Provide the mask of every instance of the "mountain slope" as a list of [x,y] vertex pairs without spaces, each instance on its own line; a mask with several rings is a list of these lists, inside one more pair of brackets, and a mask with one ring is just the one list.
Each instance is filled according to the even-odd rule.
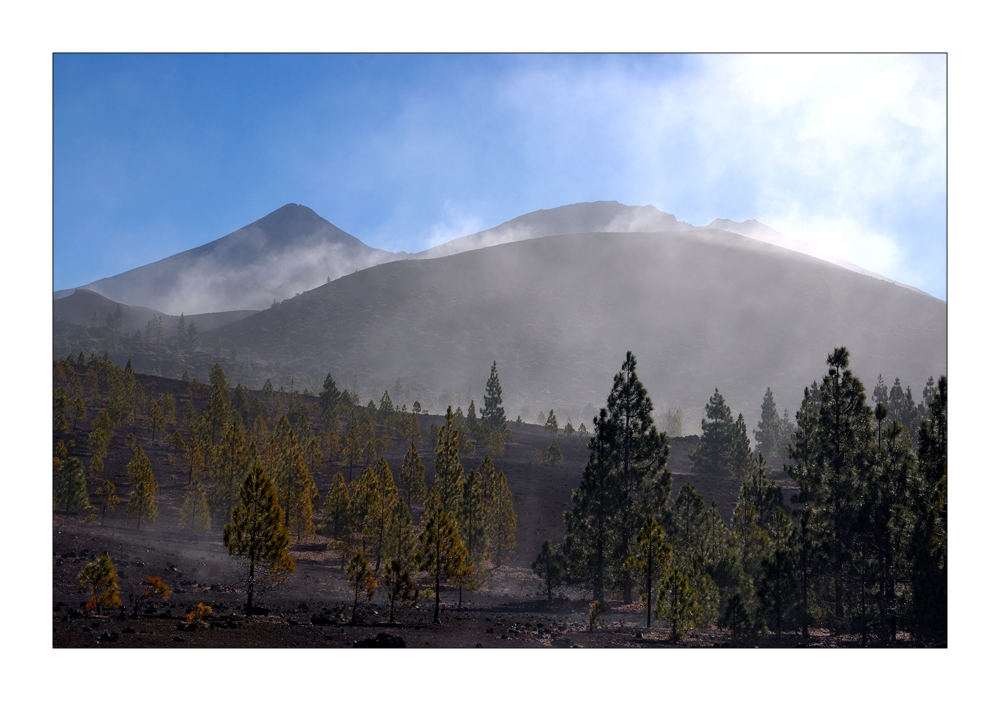
[[[91,324],[96,313],[99,326],[103,326],[108,315],[113,314],[118,303],[88,289],[77,289],[69,295],[55,300],[53,304],[55,319],[78,325],[86,326]],[[137,330],[144,331],[147,323],[154,315],[162,316],[162,325],[164,333],[169,336],[174,335],[179,317],[162,313],[158,310],[147,307],[122,304],[123,332],[130,335]],[[232,311],[185,315],[185,323],[194,323],[199,331],[208,331],[245,318],[258,312],[254,310],[236,310]]]
[[246,353],[320,379],[329,371],[343,383],[355,375],[372,395],[398,378],[427,388],[420,402],[436,406],[443,389],[483,388],[491,362],[496,358],[510,415],[564,407],[578,421],[584,405],[601,406],[627,349],[637,353],[640,374],[659,409],[675,403],[685,409],[689,430],[716,386],[735,410],[755,417],[766,387],[772,387],[780,407],[798,408],[803,387],[822,376],[826,355],[836,346],[848,346],[856,372],[868,384],[880,373],[920,389],[928,376],[945,372],[945,302],[790,250],[724,231],[700,229],[657,233],[586,233],[530,239],[434,259],[396,261],[352,274],[204,336]]
[[[228,235],[204,245],[108,278],[89,283],[86,288],[127,305],[152,307],[170,314],[212,312],[240,309],[261,309],[304,290],[313,288],[333,278],[400,256],[370,247],[326,221],[309,208],[295,204],[289,204]],[[66,291],[55,293],[57,299]]]

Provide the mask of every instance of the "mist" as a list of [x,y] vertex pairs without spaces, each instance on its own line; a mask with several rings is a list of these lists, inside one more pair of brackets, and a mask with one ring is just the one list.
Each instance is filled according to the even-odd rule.
[[527,405],[532,413],[521,418],[534,423],[537,412],[556,408],[559,421],[591,424],[584,407],[602,407],[627,350],[637,354],[639,374],[660,413],[671,407],[682,408],[686,432],[695,433],[707,399],[717,387],[735,414],[742,412],[753,427],[766,387],[772,387],[779,408],[796,412],[805,387],[824,376],[826,356],[837,346],[849,347],[853,371],[870,387],[879,373],[913,386],[917,396],[926,378],[946,372],[944,301],[786,249],[721,230],[692,228],[686,231],[569,233],[519,241],[434,259],[397,261],[354,273],[204,336],[209,344],[218,337],[225,348],[237,347],[266,362],[280,361],[288,370],[321,379],[328,371],[342,383],[352,377],[374,399],[399,380],[424,407],[443,412],[446,401],[466,408],[470,395],[479,407],[490,365],[496,359],[510,419]]

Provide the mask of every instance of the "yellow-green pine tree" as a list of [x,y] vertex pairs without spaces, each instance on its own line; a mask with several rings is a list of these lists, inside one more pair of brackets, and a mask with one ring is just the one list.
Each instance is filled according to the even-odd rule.
[[104,554],[83,567],[78,575],[78,583],[92,595],[85,608],[95,608],[99,614],[102,606],[111,607],[121,607],[122,603],[119,596],[120,591],[116,569],[108,554]]
[[295,561],[286,553],[291,540],[288,531],[283,524],[284,518],[273,483],[264,471],[259,460],[254,459],[241,488],[239,504],[233,509],[231,521],[224,526],[223,541],[231,556],[240,558],[245,566],[243,576],[247,593],[246,611],[248,616],[253,615],[253,596],[260,577],[268,575],[273,582],[284,581],[295,568]]
[[459,575],[468,554],[461,540],[454,520],[442,507],[438,507],[426,517],[419,540],[418,565],[421,570],[428,572],[433,580],[435,594],[434,623],[440,623],[439,609],[441,584]]
[[400,494],[400,499],[405,502],[408,508],[412,509],[414,505],[421,506],[426,497],[427,492],[425,470],[415,446],[412,442],[404,458],[400,474],[401,481]]
[[114,512],[120,502],[120,498],[116,494],[116,487],[114,483],[105,478],[101,487],[98,488],[97,495],[102,504],[101,509],[101,525],[104,526],[105,516],[108,511]]
[[364,596],[368,602],[372,599],[378,585],[378,581],[364,556],[362,552],[356,552],[347,567],[347,577],[354,593],[354,598],[352,612],[352,625],[357,619],[357,610],[360,598]]
[[188,489],[180,511],[179,527],[192,532],[208,532],[211,528],[211,521],[206,492],[200,480],[196,479]]
[[443,509],[454,517],[458,510],[464,481],[463,468],[461,464],[459,452],[459,428],[456,424],[454,415],[449,405],[445,418],[445,425],[441,427],[435,449],[435,474],[431,489]]

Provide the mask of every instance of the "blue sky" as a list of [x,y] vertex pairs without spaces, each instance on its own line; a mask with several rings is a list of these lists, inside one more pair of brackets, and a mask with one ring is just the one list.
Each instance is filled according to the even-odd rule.
[[946,290],[945,161],[945,57],[941,55],[691,55],[57,55],[54,59],[54,289],[84,284],[219,238],[289,202],[303,204],[372,247],[413,252],[538,209],[597,199],[653,205],[693,224],[753,218],[829,253],[943,298]]

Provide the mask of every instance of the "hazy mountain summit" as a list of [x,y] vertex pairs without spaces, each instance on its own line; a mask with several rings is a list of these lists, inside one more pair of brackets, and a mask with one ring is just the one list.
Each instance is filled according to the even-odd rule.
[[84,286],[106,297],[129,305],[150,307],[169,314],[186,314],[243,309],[262,309],[282,300],[348,273],[400,257],[395,254],[368,246],[319,216],[310,208],[296,204],[289,204],[226,236],[201,246]]
[[416,254],[417,258],[436,258],[495,245],[536,238],[574,233],[609,232],[652,232],[686,230],[692,226],[678,221],[674,215],[664,213],[652,206],[629,206],[613,201],[572,204],[551,209],[544,209],[526,214],[487,230],[458,238]]
[[775,245],[826,261],[855,272],[899,284],[885,277],[856,265],[844,259],[823,252],[802,241],[781,233],[754,219],[739,222],[718,218],[703,227],[676,220],[674,215],[662,212],[652,205],[638,206],[625,205],[615,201],[586,202],[531,212],[487,230],[461,237],[428,249],[413,256],[419,258],[436,258],[495,245],[548,236],[592,232],[646,233],[709,230],[726,231]]
[[[792,250],[877,279],[889,280],[847,261],[829,256],[752,219],[740,223],[720,218],[703,227],[683,222],[653,206],[628,206],[615,201],[597,201],[534,211],[487,230],[458,238],[416,254],[394,253],[368,246],[302,205],[288,204],[249,225],[215,241],[114,276],[99,280],[82,287],[124,304],[151,308],[173,315],[253,309],[258,310],[356,271],[393,260],[438,258],[512,242],[577,233],[655,233],[725,231]],[[57,300],[73,290],[60,290],[53,295]]]

